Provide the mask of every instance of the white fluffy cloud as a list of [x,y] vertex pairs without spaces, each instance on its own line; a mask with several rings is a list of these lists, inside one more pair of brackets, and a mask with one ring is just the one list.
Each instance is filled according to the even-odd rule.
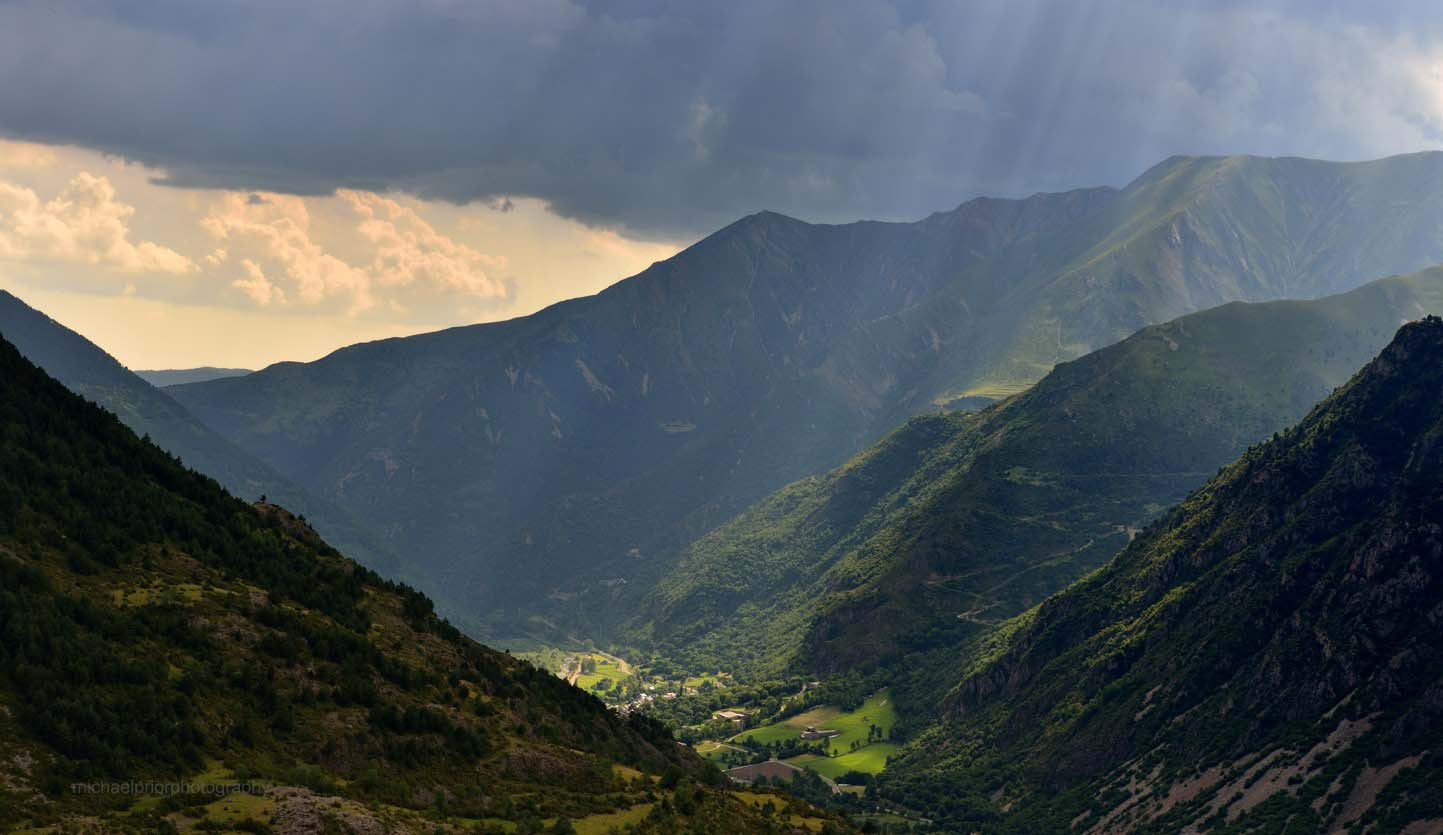
[[382,309],[400,313],[431,302],[458,303],[505,300],[510,296],[509,285],[492,274],[506,265],[505,258],[484,254],[437,231],[412,208],[373,193],[343,189],[333,202],[346,211],[340,221],[332,217],[323,236],[306,198],[274,194],[225,193],[200,223],[218,244],[217,249],[203,260],[215,271],[234,261],[239,271],[230,284],[258,305],[340,305],[351,315]]
[[[293,300],[299,303],[313,305],[329,300],[343,299],[353,313],[374,307],[369,280],[365,273],[326,251],[312,236],[310,213],[303,198],[275,195],[268,198],[227,192],[201,221],[201,226],[215,238],[228,244],[228,249],[255,254],[241,261],[243,275],[233,280],[233,285],[259,304],[268,304]],[[268,268],[275,274],[274,279],[264,271]]]
[[191,259],[169,248],[150,241],[132,242],[128,222],[136,209],[117,199],[115,189],[107,178],[82,171],[74,176],[58,195],[44,203],[33,189],[0,181],[0,258],[49,260],[109,267],[123,271],[180,274],[194,271],[198,268]]
[[639,242],[607,229],[589,227],[558,216],[538,199],[518,197],[487,206],[467,206],[362,190],[347,194],[288,196],[249,191],[182,190],[161,185],[162,172],[87,148],[0,142],[0,285],[98,342],[132,367],[261,366],[280,360],[310,360],[347,344],[523,315],[563,299],[588,294],[674,254],[682,242]]
[[504,257],[483,254],[438,232],[412,209],[373,193],[343,190],[339,194],[362,219],[357,230],[374,248],[374,256],[368,271],[379,285],[386,287],[414,288],[434,292],[453,292],[484,298],[505,298],[508,294],[507,285],[490,276],[489,270],[505,268],[507,262]]
[[233,281],[232,286],[240,290],[254,302],[263,307],[275,303],[285,303],[284,291],[268,279],[255,261],[246,258],[241,262],[245,275]]

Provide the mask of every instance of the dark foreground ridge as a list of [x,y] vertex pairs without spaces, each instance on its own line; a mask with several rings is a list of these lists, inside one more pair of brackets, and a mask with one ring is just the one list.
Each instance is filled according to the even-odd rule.
[[[475,644],[433,614],[431,602],[415,590],[383,580],[328,547],[303,521],[272,505],[248,506],[122,426],[115,417],[63,388],[0,339],[0,764],[0,823],[20,825],[98,825],[107,832],[242,828],[248,831],[460,831],[463,819],[487,832],[614,815],[646,832],[729,831],[739,821],[762,832],[791,829],[757,810],[768,802],[805,818],[819,813],[776,794],[734,794],[714,787],[719,776],[650,719],[618,717],[592,697],[517,659]],[[251,790],[217,799],[217,785],[240,783]]]

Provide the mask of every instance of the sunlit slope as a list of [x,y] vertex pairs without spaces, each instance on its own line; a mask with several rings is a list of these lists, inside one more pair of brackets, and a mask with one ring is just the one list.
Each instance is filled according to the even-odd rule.
[[967,364],[942,366],[959,392],[1006,394],[1039,377],[1055,363],[1106,345],[1141,327],[1230,301],[1318,297],[1348,290],[1372,278],[1443,263],[1443,165],[1436,154],[1422,153],[1363,163],[1340,164],[1296,158],[1224,157],[1172,157],[1128,185],[1107,207],[1051,235],[1040,236],[972,268],[1009,276],[1009,290],[996,308],[999,317]]
[[689,547],[634,620],[634,635],[699,668],[722,664],[741,673],[766,676],[791,667],[823,672],[901,653],[944,646],[1032,605],[1112,556],[1140,527],[1248,446],[1295,421],[1385,344],[1400,322],[1443,310],[1443,270],[1378,281],[1350,293],[1313,301],[1231,304],[1143,330],[1121,343],[1059,367],[1027,392],[981,413],[918,417],[834,472],[789,485]]

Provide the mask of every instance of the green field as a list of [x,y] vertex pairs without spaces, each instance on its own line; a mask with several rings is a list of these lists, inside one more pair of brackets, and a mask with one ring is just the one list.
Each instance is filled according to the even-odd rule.
[[[825,706],[808,711],[777,723],[745,731],[734,736],[730,741],[739,742],[749,739],[764,744],[799,738],[800,734],[809,726],[837,728],[831,723],[843,715],[841,709],[830,706]],[[865,739],[865,729],[863,733]]]
[[530,650],[513,654],[540,668],[559,675],[567,668],[568,662],[590,661],[594,666],[593,671],[579,674],[574,685],[589,692],[601,681],[609,679],[613,687],[634,674],[634,670],[625,660],[599,651],[585,650],[569,651],[549,646],[538,646]]
[[694,750],[705,759],[719,765],[726,766],[724,758],[727,753],[736,753],[739,749],[726,743],[708,740],[704,740],[694,745]]
[[554,673],[559,673],[567,653],[562,650],[547,646],[533,650],[512,653],[517,657],[527,661],[539,668]]
[[607,833],[620,831],[624,827],[635,826],[641,823],[654,806],[650,803],[642,803],[627,809],[615,812],[596,814],[573,821],[573,825],[578,835],[603,835]]
[[[896,712],[887,689],[870,696],[856,711],[844,712],[834,706],[823,706],[775,724],[746,731],[734,736],[731,741],[739,743],[745,739],[764,744],[801,738],[800,733],[808,726],[841,731],[840,735],[831,739],[829,748],[843,753],[836,757],[823,757],[809,754],[789,759],[791,763],[811,769],[825,776],[834,778],[852,770],[873,774],[880,772],[885,767],[887,757],[899,750],[899,746],[886,742],[867,742],[869,728],[875,725],[889,733],[896,721]],[[697,750],[704,755],[718,756],[720,752],[714,742],[707,751]],[[861,747],[856,751],[850,751],[854,740]]]
[[899,745],[884,742],[872,744],[853,752],[834,757],[822,757],[808,754],[788,759],[789,763],[815,771],[824,776],[835,779],[851,771],[873,774],[881,772],[887,764],[887,758],[901,749]]
[[583,673],[578,676],[575,683],[577,687],[589,691],[593,690],[596,684],[609,678],[612,688],[631,675],[631,667],[622,659],[599,652],[578,653],[584,659],[588,659],[595,664],[594,672]]
[[719,672],[715,674],[705,673],[707,674],[689,676],[684,679],[683,684],[683,688],[698,688],[707,683],[723,687],[727,686],[730,680],[730,675],[725,672]]

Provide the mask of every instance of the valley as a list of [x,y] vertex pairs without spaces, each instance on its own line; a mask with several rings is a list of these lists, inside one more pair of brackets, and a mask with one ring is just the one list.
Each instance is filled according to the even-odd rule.
[[[746,581],[730,600],[716,597],[729,584],[705,562],[684,563],[683,577],[706,596],[680,602],[675,610],[692,619],[710,611],[726,631],[714,646],[690,632],[631,656],[634,676],[618,679],[619,660],[603,653],[557,653],[571,675],[586,658],[592,687],[602,678],[617,679],[601,696],[619,709],[644,712],[666,721],[701,755],[741,780],[778,779],[790,786],[807,771],[818,776],[823,794],[842,792],[856,799],[830,801],[852,815],[880,811],[886,803],[914,823],[930,814],[907,806],[916,791],[906,768],[905,791],[885,796],[865,787],[893,779],[889,766],[938,732],[927,716],[966,672],[967,660],[1031,608],[1029,599],[1006,597],[1037,585],[1031,601],[1043,600],[1148,535],[1167,509],[1234,456],[1300,417],[1391,339],[1396,322],[1443,307],[1443,272],[1432,271],[1377,281],[1355,291],[1314,301],[1231,305],[1147,329],[1110,348],[1060,367],[1033,388],[980,412],[916,419],[841,470],[790,486],[707,537],[726,537],[713,565]],[[879,567],[907,565],[908,579],[867,580],[893,598],[885,619],[869,617],[829,648],[806,634],[888,598],[846,590],[853,576],[882,578],[843,550],[832,571],[809,581],[790,562],[828,553],[821,531],[853,548],[873,549]],[[1008,569],[993,554],[968,567],[920,561],[908,553],[956,555],[980,534],[1032,554]],[[741,648],[774,652],[776,635],[786,636],[790,654],[759,664]],[[734,664],[732,675],[701,678],[680,671]],[[779,577],[813,583],[810,591],[788,592]],[[762,589],[779,596],[773,608],[756,610]],[[964,523],[958,534],[931,525],[930,518]],[[830,594],[849,601],[841,611],[826,602]],[[1151,394],[1166,385],[1168,401]],[[642,635],[665,635],[652,624]],[[876,645],[890,633],[891,647]]]
[[637,668],[618,657],[592,650],[563,651],[548,647],[516,655],[595,695],[619,713],[642,713],[678,721],[677,734],[701,756],[736,777],[735,768],[776,760],[836,782],[849,775],[857,782],[839,787],[862,791],[866,781],[883,770],[900,745],[889,740],[898,716],[889,691],[883,688],[850,708],[820,700],[836,694],[820,681],[790,681],[751,686],[737,683],[728,673],[662,675],[671,667],[666,663]]
[[[901,423],[873,440],[853,423],[855,453],[824,469],[791,458],[801,478],[768,491],[754,473],[731,507],[716,501],[710,485],[707,511],[685,510],[669,479],[623,467],[638,403],[614,412],[621,391],[589,362],[575,359],[590,398],[586,432],[614,419],[616,433],[550,449],[558,466],[588,461],[605,495],[553,508],[570,526],[590,518],[587,506],[623,514],[587,532],[589,555],[600,542],[634,542],[659,507],[683,514],[667,546],[629,544],[621,561],[589,563],[593,587],[505,581],[511,607],[456,618],[471,633],[505,629],[508,662],[587,699],[613,721],[637,722],[681,746],[697,780],[741,789],[691,796],[693,812],[737,804],[811,828],[852,824],[917,831],[1010,821],[1013,792],[1033,806],[1023,826],[1051,827],[1047,814],[1084,813],[1074,800],[1021,786],[1025,777],[976,752],[987,777],[935,757],[992,730],[957,715],[960,688],[995,688],[982,672],[1055,601],[1075,594],[1148,542],[1234,460],[1286,432],[1393,340],[1400,324],[1443,312],[1443,269],[1433,268],[1310,299],[1232,302],[1143,327],[1111,344],[1026,372],[992,370],[965,387],[916,388],[912,407],[864,411],[875,424]],[[350,380],[373,373],[376,352],[413,387],[405,400],[479,361],[462,331],[349,350],[317,367],[343,366],[317,390],[328,414],[265,418],[285,439],[280,446],[236,445],[239,413],[200,395],[227,387],[310,387],[317,369],[285,366],[153,388],[76,334],[8,295],[0,298],[0,333],[15,333],[25,354],[226,485],[264,494],[256,512],[315,548],[326,542],[310,525],[335,533],[378,571],[452,589],[475,565],[394,556],[418,552],[380,515],[310,478],[291,456],[317,454],[304,438],[347,410],[363,408],[373,428],[395,417],[386,407],[361,406]],[[109,812],[213,827],[308,814],[313,795],[342,797],[341,812],[359,820],[375,813],[345,803],[378,796],[326,755],[292,752],[286,769],[226,751],[204,756],[202,773],[217,782],[266,773],[262,792],[176,806],[152,802]],[[583,794],[559,796],[565,815],[508,807],[497,816],[455,812],[467,803],[457,794],[442,820],[507,829],[522,813],[582,831],[655,826],[659,815],[676,814],[678,794],[659,804],[660,775],[623,758],[613,764],[621,796],[601,802]],[[158,572],[102,583],[92,595],[118,612],[187,611],[217,617],[265,592],[264,585],[157,562]],[[840,234],[763,215],[718,233],[681,262]],[[1331,755],[1313,749],[1287,774],[1245,757],[1216,777],[1290,787],[1289,774],[1348,781],[1356,764],[1338,742]],[[1138,181],[1133,195],[1189,194],[1201,172],[1223,184],[1254,163],[1176,161]],[[1100,194],[1041,197],[1028,211],[1063,211],[1017,238],[1068,232],[1122,196]],[[1143,827],[1177,818],[1171,805],[1117,796],[1113,773],[1088,814]],[[662,434],[681,443],[667,466],[688,473],[721,452],[691,419],[661,421]],[[489,467],[536,450],[532,441],[511,450],[494,406],[478,406]],[[440,722],[424,709],[369,709],[377,733],[415,733]],[[553,429],[567,424],[548,382],[506,372],[514,410],[540,391]],[[340,485],[368,483],[378,500],[407,465],[387,446],[366,454],[385,473],[384,486],[358,470],[340,475]],[[556,325],[557,345],[573,345],[586,317],[539,317],[502,328],[521,334]],[[444,436],[462,428],[444,384],[432,414],[406,431],[420,444],[426,419]],[[1431,763],[1425,751],[1391,762],[1381,785],[1405,792],[1413,771]],[[452,456],[403,476],[442,490],[466,456]],[[275,637],[262,652],[293,666],[316,640]],[[405,828],[419,809],[398,799],[384,825]],[[403,653],[413,638],[381,632],[376,651]],[[285,698],[292,714],[307,715],[309,690]],[[899,230],[867,227],[867,252]],[[647,371],[640,385],[646,401],[665,377]],[[1287,805],[1269,788],[1255,814]],[[801,420],[798,400],[768,420]],[[1212,781],[1177,790],[1216,798]],[[549,557],[517,564],[544,573],[556,565]],[[831,408],[856,417],[851,391]],[[1333,730],[1349,740],[1368,729],[1354,723]],[[960,215],[999,211],[1000,204],[968,205]],[[415,503],[427,493],[407,487],[396,495]],[[1253,802],[1225,814],[1252,820]],[[519,531],[533,548],[542,527]],[[486,596],[472,597],[469,612],[486,610]],[[545,604],[522,603],[546,587]]]
[[0,659],[0,752],[7,766],[0,784],[0,821],[23,830],[86,829],[123,832],[304,830],[386,832],[604,831],[623,821],[650,831],[718,830],[723,820],[767,832],[773,814],[815,831],[845,827],[836,817],[789,796],[757,789],[743,797],[729,790],[705,762],[676,743],[667,727],[639,715],[624,717],[548,672],[472,641],[434,614],[432,601],[343,557],[302,520],[272,503],[244,503],[124,427],[113,415],[76,396],[0,340]]
[[916,417],[839,469],[787,486],[690,545],[633,621],[631,634],[682,664],[709,666],[726,663],[741,678],[760,681],[789,672],[829,675],[858,665],[906,662],[945,679],[956,661],[926,658],[1029,608],[1102,564],[1173,503],[1180,500],[1243,450],[1299,418],[1385,344],[1400,321],[1443,310],[1443,270],[1376,281],[1349,293],[1311,301],[1228,305],[1144,329],[1124,341],[1060,366],[1030,390],[980,412]]
[[[1352,292],[1315,300],[1228,305],[1141,330],[1126,340],[1055,369],[1035,385],[981,410],[917,417],[837,470],[786,487],[700,540],[659,588],[681,579],[690,590],[661,610],[642,607],[625,646],[529,644],[502,664],[573,693],[587,693],[608,722],[642,722],[657,752],[674,736],[698,781],[733,785],[657,802],[677,778],[625,757],[609,766],[615,781],[603,801],[581,792],[556,796],[559,806],[492,809],[456,800],[439,819],[454,825],[509,831],[518,814],[584,831],[653,826],[663,814],[722,814],[729,803],[815,831],[851,824],[902,832],[1019,822],[1049,832],[1063,816],[1144,831],[1186,820],[1293,821],[1300,801],[1368,791],[1372,799],[1313,808],[1319,820],[1406,820],[1432,762],[1426,736],[1406,750],[1389,747],[1374,731],[1384,714],[1352,711],[1338,723],[1327,716],[1280,742],[1261,742],[1201,775],[1169,765],[1140,783],[1143,765],[1123,759],[1112,772],[1068,771],[1067,761],[1099,733],[1066,709],[1041,705],[1033,683],[1011,700],[996,697],[1020,676],[1069,676],[1075,663],[1110,671],[1110,661],[1016,662],[1058,639],[1040,621],[1084,598],[1084,623],[1057,634],[1083,636],[1117,600],[1159,595],[1149,570],[1126,567],[1167,539],[1167,525],[1206,531],[1220,524],[1206,503],[1250,460],[1308,437],[1329,450],[1368,442],[1385,470],[1394,454],[1374,440],[1332,441],[1357,412],[1397,416],[1393,435],[1416,436],[1414,412],[1425,421],[1443,326],[1432,317],[1392,335],[1398,321],[1443,309],[1443,270],[1374,281]],[[318,797],[334,797],[324,815],[404,830],[416,826],[417,801],[397,796],[378,817],[374,785],[304,748],[316,707],[374,698],[342,668],[338,690],[262,696],[285,703],[283,724],[257,728],[199,757],[197,782],[262,781],[260,790],[215,798],[111,804],[104,814],[191,827],[244,826],[314,814]],[[155,551],[122,580],[73,555],[67,587],[122,614],[184,610],[207,619],[255,618],[276,632],[255,646],[266,664],[293,666],[326,645],[282,616],[247,610],[245,600],[276,599],[262,581],[191,568],[188,556]],[[439,733],[454,746],[486,745],[424,708],[397,709],[383,700],[367,709],[374,734]],[[414,633],[391,632],[382,608],[367,607],[373,650],[425,663]],[[276,504],[261,502],[255,512],[301,547],[328,548],[312,528]],[[429,601],[403,588],[399,624],[424,624],[447,642],[464,638],[430,614]],[[1031,756],[1062,744],[1056,779],[1078,780],[1079,794],[1036,788]],[[1154,676],[1130,720],[1143,726],[1167,690]],[[1111,716],[1125,691],[1110,683],[1080,715]],[[1167,594],[1114,616],[1166,619]],[[295,765],[243,754],[259,734]],[[1139,590],[1087,598],[1093,588],[1140,582]],[[1002,765],[1006,746],[1018,746],[1018,764]],[[1366,787],[1362,762],[1383,767]],[[1034,720],[1054,728],[1033,743]],[[386,757],[414,757],[392,741]],[[1382,345],[1383,356],[1346,381]],[[37,732],[21,724],[9,732],[26,738]],[[380,659],[382,678],[399,674]],[[1229,802],[1235,786],[1250,800]]]
[[1443,835],[1443,5],[1420,2],[937,0],[547,0],[229,2],[0,0],[0,835]]

